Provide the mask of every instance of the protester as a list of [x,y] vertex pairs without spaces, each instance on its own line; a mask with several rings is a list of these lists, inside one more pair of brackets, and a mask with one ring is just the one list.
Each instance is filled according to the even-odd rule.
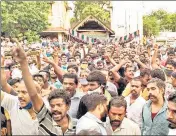
[[[66,91],[58,90],[51,92],[48,98],[49,103],[51,108],[51,114],[50,112],[46,107],[46,106],[43,101],[41,96],[37,93],[37,90],[34,83],[32,76],[29,71],[29,68],[28,68],[26,56],[24,52],[21,48],[17,47],[18,48],[14,48],[13,53],[13,57],[20,63],[24,80],[25,85],[29,94],[28,97],[30,97],[32,102],[31,105],[32,106],[33,104],[34,108],[34,109],[37,114],[37,116],[39,125],[39,135],[54,135],[71,134],[69,133],[74,134],[75,132],[75,128],[74,127],[76,124],[67,114],[68,109],[69,111],[70,102],[71,102],[69,94],[66,94]],[[58,124],[61,127],[57,127]]]
[[87,100],[88,102],[85,104],[88,110],[88,112],[80,118],[77,124],[76,129],[76,134],[79,135],[107,135],[106,127],[104,123],[100,120],[105,117],[107,113],[107,100],[105,96],[104,95],[100,95],[98,92],[94,92],[94,93],[89,94]]
[[117,97],[112,98],[109,104],[108,110],[109,120],[107,120],[107,131],[112,135],[141,135],[141,132],[139,126],[135,123],[129,119],[125,117],[126,114],[127,104],[123,96]]
[[[1,79],[2,91],[1,95],[2,106],[5,110],[6,121],[3,125],[2,133],[10,135],[35,135],[39,134],[46,135],[74,135],[78,134],[89,135],[89,134],[100,135],[104,134],[107,135],[140,135],[140,127],[143,135],[167,135],[169,131],[172,134],[167,118],[173,124],[175,123],[170,110],[170,116],[166,117],[166,108],[168,101],[173,101],[168,99],[170,95],[176,92],[175,74],[176,66],[176,57],[175,53],[176,49],[171,46],[163,45],[152,43],[144,45],[136,42],[132,40],[125,43],[120,43],[116,41],[108,41],[89,43],[81,43],[84,41],[73,41],[72,37],[68,42],[59,43],[56,37],[42,38],[41,44],[37,43],[27,44],[27,42],[18,41],[11,38],[3,39],[1,43],[2,47],[1,55]],[[53,99],[55,103],[58,100],[60,107],[56,108],[52,107]],[[106,105],[112,101],[113,105],[111,103],[106,117]],[[87,127],[89,123],[85,123],[84,120],[94,123]],[[103,102],[97,102],[101,96]],[[116,116],[118,122],[112,122]],[[168,104],[169,109],[173,109],[172,105]],[[119,95],[120,102],[115,98]],[[110,128],[106,125],[104,125],[109,123]],[[150,78],[159,78],[155,80]],[[45,117],[43,113],[47,113]],[[126,99],[126,104],[123,103]],[[123,95],[125,98],[121,98]],[[120,118],[118,114],[121,114]],[[79,123],[77,124],[77,118]]]
[[125,99],[127,102],[127,118],[130,119],[139,125],[140,129],[142,126],[142,112],[143,106],[144,106],[146,102],[144,98],[140,96],[140,94],[142,90],[142,83],[140,79],[138,78],[133,78],[131,82],[130,83],[131,87],[131,91],[130,95],[128,95]]
[[167,114],[167,119],[169,122],[169,134],[167,135],[175,135],[176,133],[176,92],[175,92],[171,94],[170,94],[168,99]]
[[160,79],[154,78],[150,80],[147,85],[147,88],[149,92],[149,99],[150,99],[144,106],[142,113],[142,121],[143,119],[142,128],[142,135],[167,135],[168,133],[168,122],[166,118],[167,101],[164,99],[165,85],[165,83]]

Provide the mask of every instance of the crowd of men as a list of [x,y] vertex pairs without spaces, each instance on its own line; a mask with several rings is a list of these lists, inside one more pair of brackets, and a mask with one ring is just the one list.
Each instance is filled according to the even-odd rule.
[[133,42],[123,44],[115,43],[83,44],[69,41],[62,44],[58,43],[57,38],[43,38],[41,43],[29,44],[12,39],[1,37],[1,115],[1,135],[93,135],[176,135],[176,48],[166,45],[159,45],[155,43],[144,45]]

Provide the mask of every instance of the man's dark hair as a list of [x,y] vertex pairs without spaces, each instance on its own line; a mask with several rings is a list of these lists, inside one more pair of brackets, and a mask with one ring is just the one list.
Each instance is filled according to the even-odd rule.
[[140,72],[140,76],[143,77],[146,75],[150,76],[151,74],[151,70],[149,69],[142,69]]
[[77,52],[74,56],[74,57],[79,56],[79,58],[81,58],[81,54]]
[[94,82],[94,81],[98,83],[100,85],[104,85],[105,87],[106,83],[106,76],[100,71],[97,70],[93,71],[88,75],[87,80],[89,82]]
[[169,95],[167,100],[170,101],[174,102],[176,105],[176,91],[174,92],[173,92]]
[[175,55],[175,52],[173,50],[169,50],[167,54],[170,55]]
[[164,81],[158,78],[153,78],[146,84],[152,83],[156,83],[156,85],[159,89],[163,89],[165,93],[165,91],[166,85]]
[[71,103],[71,101],[70,96],[68,92],[62,89],[57,89],[53,91],[49,94],[48,98],[49,104],[52,99],[57,99],[62,98],[66,104],[66,105],[70,105]]
[[40,72],[45,72],[49,80],[50,78],[50,72],[46,70],[40,70],[39,73],[40,75]]
[[100,104],[103,104],[107,102],[107,98],[103,95],[97,92],[96,92],[89,94],[87,97],[87,103],[85,103],[86,106],[88,111],[92,111],[96,109],[95,108]]
[[78,66],[74,64],[71,64],[73,65],[69,65],[67,68],[67,72],[68,70],[68,69],[72,68],[73,70],[74,68],[77,73],[78,71]]
[[174,66],[174,61],[169,59],[166,61],[166,65],[170,65]]
[[66,57],[68,56],[64,53],[62,53],[61,55],[61,59],[63,56],[67,56]]
[[83,59],[82,58],[81,63],[86,62],[88,63],[89,62],[85,59]]
[[155,69],[151,71],[151,74],[152,78],[158,78],[164,81],[166,81],[166,77],[164,71],[160,69]]
[[126,72],[128,68],[132,68],[133,67],[129,65],[124,68],[124,72]]
[[73,57],[69,57],[68,61],[70,61],[70,59],[74,59],[75,61],[77,60]]
[[77,119],[79,119],[84,115],[86,114],[88,110],[86,106],[86,104],[88,100],[89,99],[87,99],[89,94],[87,94],[83,96],[80,101],[77,114]]
[[35,74],[34,76],[33,74],[33,79],[36,77],[41,77],[43,80],[44,82],[44,78],[43,75],[39,74]]
[[77,85],[78,85],[78,78],[76,74],[68,73],[67,73],[63,75],[62,82],[63,83],[64,78],[69,78],[74,79],[74,83]]
[[110,110],[112,106],[120,108],[118,107],[124,107],[126,111],[127,105],[127,103],[123,96],[117,96],[115,97],[114,97],[110,100],[108,108],[108,112]]

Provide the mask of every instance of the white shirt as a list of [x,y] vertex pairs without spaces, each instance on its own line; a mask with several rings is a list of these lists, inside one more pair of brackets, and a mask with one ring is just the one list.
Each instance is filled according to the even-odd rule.
[[37,135],[38,133],[38,126],[39,126],[37,118],[34,120],[33,121],[28,111],[24,109],[20,109],[18,97],[17,96],[13,96],[4,92],[4,97],[2,101],[1,106],[8,111],[10,116],[12,128],[12,135]]
[[146,102],[144,98],[140,96],[130,105],[130,98],[131,94],[126,97],[125,98],[125,99],[127,103],[127,118],[128,118],[138,124],[140,128],[142,125],[142,109],[144,105]]
[[141,131],[138,125],[129,119],[128,118],[124,118],[120,126],[118,128],[117,127],[115,131],[113,131],[110,123],[108,119],[107,121],[107,125],[106,123],[107,127],[107,131],[110,132],[110,135],[121,135],[119,136],[124,135],[134,135],[132,136],[137,135],[141,135]]
[[176,135],[176,129],[169,129],[169,131],[168,135],[174,135],[172,136]]

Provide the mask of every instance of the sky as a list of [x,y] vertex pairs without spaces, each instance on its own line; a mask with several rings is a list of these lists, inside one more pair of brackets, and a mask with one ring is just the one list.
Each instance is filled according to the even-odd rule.
[[142,2],[144,3],[144,9],[145,13],[149,13],[153,10],[158,10],[156,9],[162,8],[169,12],[176,12],[176,1],[146,1]]
[[[169,12],[176,12],[176,1],[143,1],[143,6],[144,14],[148,14],[149,13],[153,10],[156,10],[161,8],[164,9]],[[73,13],[74,9],[74,6],[73,1],[68,1],[70,6],[71,6],[73,10],[71,12],[71,17],[75,16],[74,15]],[[134,2],[132,1],[131,0],[129,5],[131,5],[131,2]],[[134,7],[135,9],[135,5],[134,3]]]

